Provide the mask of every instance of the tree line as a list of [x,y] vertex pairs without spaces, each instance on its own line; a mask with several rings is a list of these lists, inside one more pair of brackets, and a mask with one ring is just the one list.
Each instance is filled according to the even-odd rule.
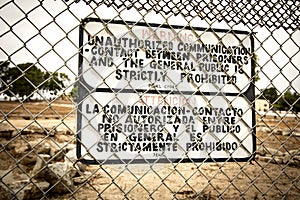
[[296,112],[300,112],[300,94],[296,92],[293,93],[289,90],[282,94],[278,94],[277,88],[271,87],[270,88],[264,89],[261,96],[259,96],[260,99],[264,99],[268,101],[273,107],[273,109],[278,110],[292,111]]
[[34,64],[32,63],[26,63],[15,65],[11,65],[9,61],[0,61],[0,92],[10,97],[18,97],[22,99],[30,100],[30,96],[31,98],[35,92],[42,91],[48,92],[56,95],[60,91],[64,89],[66,85],[65,85],[67,81],[70,81],[69,77],[64,73],[53,72],[43,71]]

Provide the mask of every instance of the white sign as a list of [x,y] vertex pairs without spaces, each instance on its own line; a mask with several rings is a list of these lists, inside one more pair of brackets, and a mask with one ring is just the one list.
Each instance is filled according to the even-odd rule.
[[134,24],[115,21],[106,22],[98,19],[85,19],[81,28],[80,41],[81,52],[79,66],[81,84],[79,85],[78,142],[77,155],[87,163],[122,163],[163,162],[220,161],[228,160],[243,161],[249,160],[255,150],[254,128],[254,116],[251,103],[254,91],[251,79],[253,71],[251,61],[252,39],[249,33],[238,31],[232,32],[224,30],[207,30],[200,28],[169,27],[156,25]]

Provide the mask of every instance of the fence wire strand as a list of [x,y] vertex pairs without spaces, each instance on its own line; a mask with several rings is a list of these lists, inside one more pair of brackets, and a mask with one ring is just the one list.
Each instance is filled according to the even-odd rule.
[[[300,94],[300,34],[299,30],[300,2],[290,0],[286,1],[246,0],[235,1],[223,0],[162,0],[158,1],[132,0],[38,0],[31,1],[5,0],[0,3],[0,192],[0,199],[234,199],[300,199]],[[157,68],[145,75],[141,71],[155,66],[137,59],[140,54],[147,55],[153,60],[159,55],[178,63],[187,58],[200,65],[199,59],[190,47],[185,46],[183,53],[175,54],[168,48],[151,51],[140,44],[130,53],[127,46],[120,43],[118,47],[126,53],[123,59],[115,58],[111,66],[102,70],[95,69],[95,62],[110,62],[109,58],[93,61],[93,55],[100,54],[100,38],[92,38],[97,35],[115,39],[128,37],[132,41],[154,41],[163,42],[161,38],[173,36],[168,42],[172,44],[204,44],[208,38],[221,47],[225,46],[227,54],[237,63],[235,72],[219,68],[225,64],[213,56],[214,47],[205,47],[203,51],[213,60],[220,71],[227,80],[226,84],[221,85],[214,82],[209,70],[200,72],[213,84],[199,84],[193,76],[195,70],[176,65],[181,76],[180,82],[170,72],[173,66],[162,68],[161,73],[152,81]],[[139,140],[155,143],[155,137],[166,137],[176,144],[177,157],[165,150],[156,152],[149,158],[131,137],[131,133],[139,132],[147,123],[150,127],[153,118],[155,127],[162,124],[162,129],[149,132],[162,132]],[[134,118],[136,126],[131,130],[118,129],[120,124],[134,115],[130,110],[129,103],[132,107],[142,105],[145,110],[174,106],[170,99],[180,98],[184,105],[168,117],[149,112],[141,119]],[[190,116],[194,107],[203,104],[215,114],[214,123],[210,124],[198,112],[192,120],[208,129],[198,136],[190,134],[194,127],[185,122],[185,130],[177,129],[175,123],[180,112]],[[229,108],[246,105],[241,115],[231,120],[222,118],[217,108],[221,103]],[[210,143],[203,147],[203,137],[222,142],[230,138],[238,144],[234,149],[227,149],[224,144],[221,158],[216,153],[219,145],[214,146]],[[233,124],[244,128],[240,135],[229,129],[221,134],[215,132],[218,123],[226,127]],[[114,105],[127,109],[116,118],[105,110]],[[241,65],[234,55],[242,49],[247,57]],[[120,71],[126,65],[133,67],[141,65],[138,72]],[[125,142],[118,146],[114,146],[115,131]],[[111,124],[105,134],[101,134],[100,117],[104,125]],[[132,150],[133,154],[120,154],[124,145]],[[188,148],[180,143],[180,139],[194,141]],[[160,89],[161,79],[168,83],[169,90]],[[181,37],[185,34],[190,34],[194,41],[184,41]],[[98,157],[111,153],[101,160],[96,158],[95,151],[103,151]],[[126,76],[125,81],[117,83],[111,81],[114,76],[120,79]],[[228,49],[228,41],[235,41],[234,48]],[[159,35],[161,30],[168,30],[170,35]],[[140,34],[141,27],[148,31],[146,36]],[[176,134],[169,130],[170,123],[174,127]],[[247,81],[237,78],[244,74]],[[253,136],[254,147],[249,145]],[[103,53],[109,55],[108,47]],[[159,101],[154,104],[154,95]],[[92,45],[99,51],[93,52]],[[185,81],[190,82],[187,90]],[[98,105],[92,109],[88,105]],[[193,157],[198,149],[198,157]],[[156,120],[165,117],[163,122]],[[244,156],[238,156],[242,150]]]

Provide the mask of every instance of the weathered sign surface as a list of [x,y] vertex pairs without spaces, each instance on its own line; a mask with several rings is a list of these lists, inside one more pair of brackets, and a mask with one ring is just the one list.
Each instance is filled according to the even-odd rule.
[[255,150],[254,127],[254,114],[253,109],[254,91],[251,77],[253,77],[252,56],[253,39],[248,32],[240,31],[216,30],[192,27],[168,26],[153,24],[101,20],[92,18],[88,18],[83,21],[80,31],[80,44],[81,52],[79,60],[79,70],[80,82],[79,86],[78,139],[77,155],[88,163],[125,163],[166,162],[219,161],[229,160],[242,161],[249,160]]

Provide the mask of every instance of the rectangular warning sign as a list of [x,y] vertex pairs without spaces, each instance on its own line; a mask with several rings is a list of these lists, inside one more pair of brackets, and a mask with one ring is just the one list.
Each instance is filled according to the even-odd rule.
[[116,21],[108,21],[91,18],[83,20],[80,30],[80,44],[81,52],[79,60],[79,74],[80,78],[79,91],[78,133],[77,156],[87,163],[134,163],[159,162],[224,161],[224,160],[245,161],[249,160],[255,150],[254,127],[255,122],[253,109],[254,91],[252,81],[253,72],[252,59],[253,38],[248,32],[240,31],[216,30],[209,30],[195,27],[191,28],[176,26],[171,27],[154,24],[147,24]]

